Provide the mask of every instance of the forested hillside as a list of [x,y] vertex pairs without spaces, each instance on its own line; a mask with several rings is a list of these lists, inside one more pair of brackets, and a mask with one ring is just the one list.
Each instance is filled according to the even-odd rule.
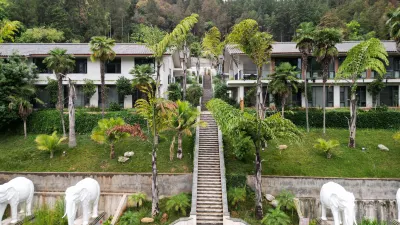
[[389,39],[386,23],[386,14],[398,6],[397,0],[224,0],[87,0],[0,0],[0,19],[8,19],[12,21],[18,21],[22,23],[15,38],[15,42],[88,42],[92,36],[101,35],[110,36],[119,42],[132,42],[140,40],[140,32],[144,32],[138,24],[156,26],[163,30],[169,31],[181,20],[192,13],[200,14],[200,20],[193,31],[196,36],[201,37],[207,29],[216,26],[221,30],[222,34],[226,34],[234,24],[244,19],[250,18],[256,20],[261,26],[262,30],[272,33],[276,41],[290,41],[296,29],[301,22],[310,21],[321,26],[343,28],[346,40],[358,40],[366,37],[375,36],[381,39]]

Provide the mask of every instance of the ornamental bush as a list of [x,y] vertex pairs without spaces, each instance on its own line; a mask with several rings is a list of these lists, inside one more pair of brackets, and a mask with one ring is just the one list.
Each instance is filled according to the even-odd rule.
[[199,105],[200,97],[202,97],[203,93],[203,91],[202,87],[197,84],[192,84],[187,90],[186,96],[186,100],[190,102],[193,106],[197,106]]
[[[59,111],[55,110],[43,110],[32,113],[27,122],[27,128],[29,132],[39,134],[50,134],[54,131],[62,132],[61,122],[59,115]],[[92,113],[76,111],[76,123],[75,127],[76,133],[82,134],[91,133],[94,127],[96,127],[98,122],[102,117],[101,113]],[[126,111],[119,111],[117,112],[109,112],[105,114],[104,118],[120,117],[128,124],[135,124],[137,123],[141,125],[141,127],[145,127],[146,123],[144,119],[138,114]],[[68,128],[68,114],[64,114],[66,124],[66,128]]]

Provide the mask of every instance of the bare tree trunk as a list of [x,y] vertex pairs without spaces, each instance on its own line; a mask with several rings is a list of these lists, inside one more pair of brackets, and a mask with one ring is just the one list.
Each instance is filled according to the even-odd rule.
[[308,133],[309,131],[309,124],[308,107],[308,92],[307,87],[308,89],[307,80],[307,70],[308,56],[307,54],[303,54],[302,57],[302,70],[304,81],[305,88],[304,86],[305,94],[305,99],[306,117],[306,127]]
[[197,57],[196,72],[197,78],[197,82],[200,83],[199,81],[200,71],[200,57]]
[[328,74],[329,66],[330,61],[325,61],[323,64],[323,134],[326,134],[326,82],[328,78]]
[[187,100],[186,99],[186,94],[187,78],[187,70],[186,66],[187,60],[186,50],[187,46],[186,45],[186,41],[184,42],[183,53],[184,58],[183,61],[183,74],[184,78],[183,83],[183,101]]
[[263,213],[262,198],[263,200],[261,185],[262,180],[261,179],[261,167],[260,146],[261,148],[260,139],[260,123],[263,116],[262,103],[262,84],[261,80],[262,76],[262,68],[261,66],[258,70],[257,89],[256,96],[257,118],[258,123],[257,132],[258,137],[257,135],[258,141],[257,139],[255,145],[256,149],[255,168],[255,193],[256,197],[255,208],[255,214],[256,218],[260,220],[261,219],[263,218]]
[[114,159],[115,157],[115,147],[113,143],[111,143],[110,146],[110,159]]
[[106,98],[105,87],[105,63],[104,61],[100,61],[100,65],[101,81],[101,94],[102,114],[102,118],[104,118],[105,112],[105,102]]
[[283,119],[284,117],[284,112],[286,101],[287,96],[283,96],[282,101],[282,105],[281,109],[282,107],[282,113],[281,111],[282,117]]
[[153,140],[152,161],[152,216],[155,217],[158,213],[159,215],[159,202],[158,190],[157,169],[157,160],[158,140],[158,136],[156,120],[155,115],[156,106],[154,104],[153,113]]
[[58,82],[58,101],[57,105],[60,112],[61,121],[62,125],[63,133],[63,137],[66,137],[66,133],[65,124],[63,113],[64,106],[63,101],[63,92],[62,75],[60,74],[56,74]]
[[76,98],[75,88],[74,83],[73,85],[70,79],[69,82],[69,102],[68,106],[69,118],[69,148],[72,148],[76,146],[77,145],[76,141],[75,128],[75,111],[74,102]]
[[52,159],[54,157],[54,153],[52,149],[50,152],[50,158]]
[[161,63],[158,59],[157,63],[157,67],[156,80],[156,98],[160,98],[161,97],[160,84],[160,75]]
[[26,140],[27,136],[27,130],[26,119],[23,120],[24,132],[24,137]]
[[355,148],[356,130],[356,119],[357,115],[356,108],[356,95],[355,91],[352,91],[351,96],[351,101],[350,99],[351,105],[350,112],[349,131],[350,133],[349,138],[349,142],[348,147],[353,148]]
[[179,131],[178,134],[178,144],[177,157],[178,159],[182,159],[183,155],[182,146],[182,136],[183,136],[181,131]]

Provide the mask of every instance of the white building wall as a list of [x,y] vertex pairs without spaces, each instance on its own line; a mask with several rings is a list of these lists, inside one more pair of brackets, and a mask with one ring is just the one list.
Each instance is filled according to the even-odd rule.
[[339,108],[340,106],[340,86],[334,86],[333,88],[334,96],[334,100],[333,98],[334,102],[333,105],[335,108]]
[[99,85],[98,87],[97,85],[95,94],[91,97],[90,102],[90,106],[93,107],[98,107],[98,105],[99,97],[98,99],[99,93]]
[[373,99],[371,94],[367,91],[366,92],[366,107],[368,108],[372,108],[373,106]]

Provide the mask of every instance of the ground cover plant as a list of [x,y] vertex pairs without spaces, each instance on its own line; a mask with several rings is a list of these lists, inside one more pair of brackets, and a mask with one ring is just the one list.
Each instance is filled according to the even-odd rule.
[[[115,152],[116,156],[121,156],[127,151],[134,151],[134,157],[125,163],[120,163],[115,159],[109,159],[110,147],[106,145],[97,144],[90,139],[90,134],[77,135],[78,147],[69,150],[67,143],[62,143],[54,153],[54,158],[50,160],[47,152],[37,150],[36,144],[34,141],[37,135],[29,134],[26,140],[19,135],[10,135],[4,134],[0,136],[0,171],[4,171],[57,172],[151,172],[151,151],[152,143],[148,141],[144,141],[138,138],[127,138],[115,144]],[[180,173],[191,172],[193,158],[194,136],[190,137],[183,137],[183,151],[186,156],[181,160],[170,161],[169,154],[170,141],[172,138],[172,134],[166,133],[161,135],[158,156],[158,168],[160,173]],[[66,152],[66,156],[62,156],[64,151]]]

